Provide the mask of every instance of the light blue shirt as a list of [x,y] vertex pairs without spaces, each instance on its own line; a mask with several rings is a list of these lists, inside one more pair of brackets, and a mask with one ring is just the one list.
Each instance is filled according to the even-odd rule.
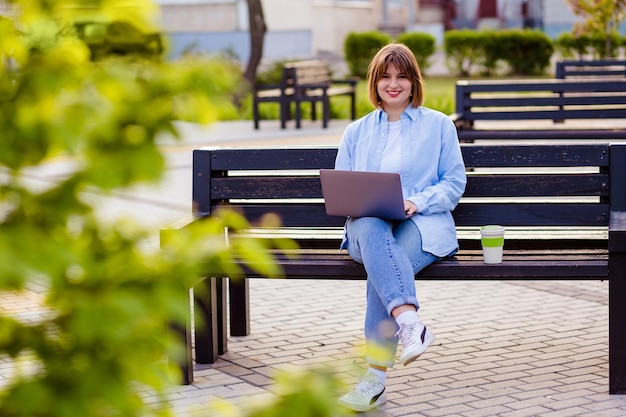
[[[423,107],[414,108],[409,106],[401,116],[402,141],[401,168],[400,172],[403,194],[407,200],[411,201],[418,207],[418,213],[410,218],[421,231],[423,250],[440,257],[448,256],[459,250],[455,226],[451,212],[457,205],[465,189],[466,181],[466,174],[455,126],[451,120],[443,113]],[[360,171],[379,171],[387,140],[388,123],[387,114],[381,110],[377,109],[348,125],[341,140],[334,169]],[[345,237],[341,247],[345,246]]]

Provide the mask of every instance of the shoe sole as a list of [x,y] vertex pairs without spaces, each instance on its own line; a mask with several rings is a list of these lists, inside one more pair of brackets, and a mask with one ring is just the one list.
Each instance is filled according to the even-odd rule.
[[376,408],[383,404],[387,402],[386,392],[383,392],[381,396],[377,399],[375,403],[368,405],[362,407],[356,404],[345,403],[339,400],[339,404],[347,408],[352,411],[359,413],[366,412]]
[[405,366],[411,363],[420,357],[435,340],[436,338],[433,333],[428,332],[427,337],[422,345],[421,344],[422,348],[417,351],[413,353],[409,356],[404,358],[401,357],[401,363]]

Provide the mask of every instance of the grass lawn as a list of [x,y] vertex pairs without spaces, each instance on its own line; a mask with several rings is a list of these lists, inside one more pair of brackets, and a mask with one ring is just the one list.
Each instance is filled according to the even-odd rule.
[[455,84],[458,78],[452,77],[425,77],[424,80],[425,100],[424,105],[427,107],[438,110],[449,115],[454,113],[455,105]]

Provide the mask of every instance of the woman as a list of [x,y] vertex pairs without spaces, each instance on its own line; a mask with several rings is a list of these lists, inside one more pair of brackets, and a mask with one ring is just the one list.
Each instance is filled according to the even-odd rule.
[[353,389],[339,399],[339,403],[355,411],[362,412],[377,407],[386,401],[385,385],[387,368],[394,366],[398,340],[402,346],[401,362],[406,365],[418,358],[436,338],[417,316],[419,305],[416,295],[414,275],[428,265],[454,253],[458,250],[455,225],[451,212],[459,201],[465,189],[466,175],[455,127],[448,117],[442,113],[423,107],[424,92],[421,74],[416,60],[410,49],[401,44],[389,44],[381,49],[374,57],[368,68],[368,85],[369,99],[376,109],[348,126],[343,134],[334,169],[343,170],[393,172],[400,174],[408,220],[392,221],[371,217],[347,218],[341,249],[346,249],[354,260],[363,264],[367,272],[367,304],[365,321],[366,359],[369,365],[367,373]]

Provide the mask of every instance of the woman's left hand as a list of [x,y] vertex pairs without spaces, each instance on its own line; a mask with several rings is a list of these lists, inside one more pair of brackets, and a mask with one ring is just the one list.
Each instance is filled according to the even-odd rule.
[[404,200],[404,209],[407,216],[411,216],[417,213],[418,209],[416,205],[412,202],[408,200]]

